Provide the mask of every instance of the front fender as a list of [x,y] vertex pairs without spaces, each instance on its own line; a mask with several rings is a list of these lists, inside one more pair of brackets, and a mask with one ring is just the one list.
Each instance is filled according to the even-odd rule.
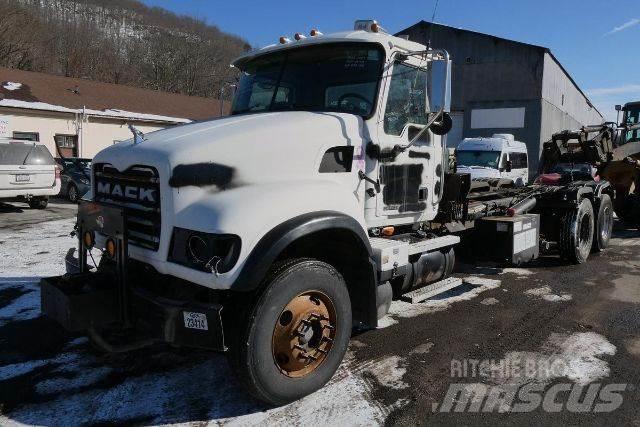
[[[349,223],[349,228],[368,244],[364,215],[364,206],[354,193],[346,190],[344,186],[330,181],[303,181],[283,182],[242,186],[224,191],[214,192],[206,189],[193,187],[174,190],[181,193],[173,196],[176,201],[183,199],[175,205],[185,207],[176,211],[174,221],[174,226],[194,230],[218,234],[234,234],[240,237],[242,246],[237,263],[229,272],[211,277],[214,282],[212,288],[221,289],[243,287],[238,280],[241,271],[248,287],[253,286],[253,281],[264,269],[257,269],[246,260],[257,246],[269,232],[296,218],[310,216],[333,218],[341,217],[340,224]],[[257,272],[248,276],[247,271],[253,270]],[[329,224],[333,220],[324,220],[323,224]]]

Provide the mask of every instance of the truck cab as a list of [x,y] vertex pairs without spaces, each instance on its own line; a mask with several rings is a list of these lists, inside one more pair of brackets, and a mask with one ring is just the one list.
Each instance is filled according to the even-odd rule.
[[473,179],[487,179],[500,178],[512,180],[516,186],[520,187],[528,184],[529,171],[528,166],[528,156],[526,144],[522,142],[514,140],[514,136],[510,134],[495,134],[489,138],[465,138],[456,149],[457,172],[462,173],[469,173]]
[[[430,225],[438,214],[444,190],[448,156],[445,139],[451,125],[449,110],[451,62],[447,53],[387,34],[376,21],[357,21],[353,31],[324,35],[315,30],[242,55],[233,64],[241,74],[230,117],[184,125],[144,135],[132,127],[133,138],[100,151],[92,160],[92,189],[79,206],[77,231],[79,238],[78,273],[43,281],[43,311],[71,330],[86,331],[101,348],[112,352],[120,349],[108,339],[110,331],[133,330],[156,341],[226,351],[237,375],[255,397],[273,404],[286,403],[317,390],[331,378],[345,353],[353,326],[373,328],[387,311],[393,295],[445,278],[453,270],[453,247],[460,239]],[[104,252],[100,264],[89,272],[87,252],[94,249]]]

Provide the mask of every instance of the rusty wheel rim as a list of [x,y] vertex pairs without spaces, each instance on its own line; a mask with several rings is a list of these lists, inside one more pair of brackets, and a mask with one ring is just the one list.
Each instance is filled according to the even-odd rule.
[[272,351],[275,364],[284,375],[294,378],[300,378],[316,370],[326,359],[333,346],[336,332],[336,311],[333,303],[327,295],[319,291],[308,291],[293,298],[282,311],[275,323],[272,341]]

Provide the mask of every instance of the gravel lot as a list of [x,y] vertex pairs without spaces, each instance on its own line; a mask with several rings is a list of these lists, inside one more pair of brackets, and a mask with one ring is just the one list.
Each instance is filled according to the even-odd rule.
[[[308,425],[357,425],[443,423],[469,424],[522,423],[638,424],[640,420],[637,385],[640,381],[640,233],[617,226],[613,247],[584,266],[566,266],[554,258],[544,258],[525,269],[503,269],[489,264],[460,266],[458,274],[466,280],[466,286],[421,304],[396,302],[378,330],[355,334],[345,361],[328,386],[311,396],[282,408],[268,408],[246,395],[233,378],[223,355],[196,350],[157,346],[126,354],[104,355],[94,350],[85,338],[67,334],[39,313],[39,278],[63,273],[63,255],[76,243],[69,235],[73,227],[75,206],[54,202],[48,211],[32,211],[18,204],[0,205],[0,425],[34,424],[60,425],[132,423],[141,424],[253,425],[266,423]],[[539,408],[530,413],[444,413],[438,409],[452,383],[465,383],[469,387],[539,384],[543,391],[562,383],[586,387],[591,384],[626,383],[621,406],[611,413],[573,412],[565,409],[552,414]],[[452,361],[467,359],[488,359],[503,363],[515,360],[537,361],[550,359],[562,362],[567,368],[561,374],[530,374],[507,378],[482,375],[452,378]]]

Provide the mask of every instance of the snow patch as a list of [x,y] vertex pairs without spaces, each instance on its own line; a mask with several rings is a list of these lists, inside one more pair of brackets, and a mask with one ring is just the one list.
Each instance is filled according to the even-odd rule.
[[23,232],[6,229],[0,229],[0,241],[4,241],[0,255],[0,288],[7,284],[5,278],[16,278],[35,277],[33,280],[37,283],[40,277],[54,276],[64,274],[66,270],[64,259],[69,248],[77,246],[77,240],[69,235],[73,229],[75,222],[75,218],[39,223],[31,229]]
[[[512,384],[521,385],[532,382],[548,383],[555,379],[564,377],[580,385],[585,385],[609,376],[610,370],[608,363],[600,357],[605,356],[614,356],[617,348],[604,337],[594,332],[568,334],[554,333],[544,342],[539,352],[510,352],[506,354],[503,360],[498,361],[492,365],[487,377],[492,379],[497,384]],[[515,375],[516,370],[507,370],[507,375],[503,375],[503,366],[521,366],[520,375]]]
[[390,356],[374,361],[374,363],[368,362],[369,367],[364,370],[374,376],[375,378],[382,386],[398,390],[407,388],[410,386],[402,380],[407,371],[406,368],[401,366],[403,360],[398,356]]
[[190,119],[158,115],[126,111],[115,109],[96,110],[90,109],[77,109],[41,102],[33,102],[11,99],[2,99],[0,102],[1,107],[19,108],[24,109],[51,111],[75,114],[84,114],[89,116],[93,116],[144,121],[179,123],[191,123]]
[[18,90],[22,87],[22,83],[8,81],[3,84],[3,88],[6,90],[13,91]]
[[26,374],[34,370],[46,365],[49,361],[41,360],[36,360],[27,362],[8,365],[2,366],[0,368],[0,381],[4,381],[12,378]]
[[0,308],[0,327],[10,322],[27,320],[39,317],[40,313],[39,305],[40,303],[40,290],[38,281],[24,283],[18,287],[9,285],[2,282],[2,278],[0,278],[0,291],[12,289],[17,289],[24,293],[4,307]]
[[552,289],[548,286],[543,287],[535,288],[525,291],[525,294],[532,297],[544,299],[545,301],[552,302],[564,302],[572,300],[572,294],[564,294],[558,295],[553,293]]
[[494,305],[499,303],[499,300],[495,298],[486,298],[481,301],[481,304],[486,305]]
[[625,347],[628,353],[629,353],[635,356],[640,356],[640,338],[633,338],[635,339],[630,339],[625,341]]
[[[486,390],[488,386],[504,387],[505,392],[514,387],[518,388],[527,384],[537,384],[546,385],[557,379],[566,378],[580,386],[584,386],[609,376],[610,372],[609,363],[601,357],[615,355],[617,348],[601,335],[592,332],[568,334],[553,333],[544,343],[539,352],[508,352],[502,360],[493,361],[486,370],[478,367],[479,377],[484,383],[469,383],[465,388],[469,398],[476,404],[480,404],[484,398]],[[501,408],[502,411],[510,408]]]
[[387,316],[379,320],[378,324],[378,328],[384,328],[398,323],[398,318],[410,318],[426,314],[430,314],[446,310],[453,304],[457,302],[470,300],[476,297],[483,292],[497,288],[501,285],[501,281],[497,280],[477,277],[464,277],[463,283],[472,285],[477,287],[469,291],[462,294],[443,299],[430,299],[424,302],[413,304],[402,301],[396,301],[392,302]]
[[427,343],[419,345],[412,350],[411,349],[410,354],[425,354],[429,353],[434,346],[434,343],[430,342]]
[[535,272],[531,270],[522,268],[504,268],[500,274],[509,274],[509,273],[517,275],[519,277],[527,277],[535,274]]

